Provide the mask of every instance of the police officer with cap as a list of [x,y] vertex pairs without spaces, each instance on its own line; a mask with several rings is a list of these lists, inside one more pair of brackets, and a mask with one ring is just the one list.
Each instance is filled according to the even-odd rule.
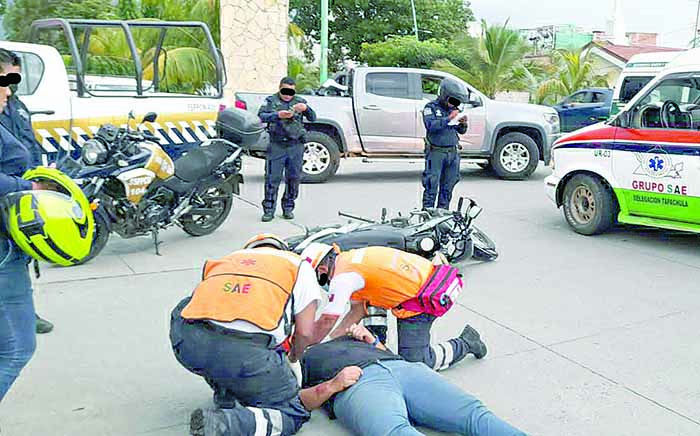
[[316,120],[316,114],[307,104],[306,100],[296,95],[296,83],[292,78],[286,77],[281,80],[278,93],[266,98],[264,105],[260,109],[258,115],[263,122],[267,123],[270,140],[266,155],[265,191],[263,203],[264,213],[262,217],[263,223],[273,220],[279,187],[284,174],[286,188],[281,203],[284,219],[294,219],[293,212],[295,201],[298,196],[302,170],[305,138],[306,131],[303,125],[303,117],[312,122]]
[[[30,152],[32,168],[42,165],[41,152],[41,148],[34,135],[29,110],[17,96],[17,85],[9,85],[12,93],[8,98],[7,103],[4,109],[0,114],[0,124],[17,138]],[[3,71],[6,73],[12,73],[21,74],[21,59],[13,52],[4,49],[0,49],[0,63],[3,64]],[[49,332],[53,330],[53,324],[50,322],[36,315],[36,332],[40,334]]]
[[468,101],[468,97],[465,93],[463,86],[454,79],[445,78],[440,85],[438,99],[427,103],[423,111],[423,119],[427,134],[425,141],[426,146],[425,169],[422,176],[422,182],[424,189],[422,204],[424,209],[435,207],[436,196],[438,208],[449,209],[453,189],[459,180],[460,174],[459,135],[467,132],[467,120],[466,115],[455,122],[460,113],[459,106]]

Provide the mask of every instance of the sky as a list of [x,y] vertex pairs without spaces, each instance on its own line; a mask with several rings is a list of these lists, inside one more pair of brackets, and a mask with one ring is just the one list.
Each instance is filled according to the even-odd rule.
[[[526,28],[557,24],[574,24],[589,30],[606,30],[606,21],[612,16],[613,0],[469,0],[476,19],[484,18],[488,23],[501,23],[510,18],[509,24],[515,28]],[[678,47],[687,47],[693,36],[698,0],[623,0],[623,9],[625,17],[625,27],[627,32],[653,32],[659,34],[657,44],[661,46]]]

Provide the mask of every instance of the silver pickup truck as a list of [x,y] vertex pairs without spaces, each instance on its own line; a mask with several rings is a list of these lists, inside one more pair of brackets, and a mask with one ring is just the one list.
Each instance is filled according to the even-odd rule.
[[[554,109],[542,106],[494,101],[460,79],[443,72],[422,69],[362,67],[335,77],[336,81],[348,89],[338,95],[303,95],[317,114],[317,121],[305,125],[308,131],[303,170],[305,182],[324,182],[336,173],[341,158],[362,157],[367,161],[378,161],[384,159],[423,159],[425,130],[422,118],[423,107],[431,100],[435,99],[441,81],[449,76],[463,84],[471,100],[467,105],[469,129],[460,139],[463,162],[474,162],[485,168],[490,166],[500,178],[520,180],[528,178],[535,170],[540,160],[548,164],[551,144],[559,134],[559,117]],[[256,113],[264,100],[266,94],[241,92],[236,94],[236,106]],[[260,142],[251,148],[250,155],[264,159],[268,139],[265,134]]]

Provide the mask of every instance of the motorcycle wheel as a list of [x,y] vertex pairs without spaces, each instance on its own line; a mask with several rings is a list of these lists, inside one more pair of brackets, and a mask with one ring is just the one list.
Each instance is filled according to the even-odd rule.
[[[201,204],[195,204],[193,210],[182,216],[179,221],[182,225],[183,230],[188,234],[195,237],[207,235],[213,232],[223,224],[231,211],[233,199],[233,187],[228,183],[224,182],[216,185],[210,185],[200,190],[193,199],[195,203],[199,197]],[[200,210],[205,209],[212,212],[211,214],[197,214],[198,209]]]
[[472,257],[475,259],[485,261],[494,261],[499,255],[496,249],[495,243],[483,232],[473,225],[473,230],[471,234],[474,249]]
[[94,215],[95,225],[93,240],[89,255],[75,264],[78,265],[86,264],[100,254],[106,246],[110,236],[109,227],[103,216],[99,213]]

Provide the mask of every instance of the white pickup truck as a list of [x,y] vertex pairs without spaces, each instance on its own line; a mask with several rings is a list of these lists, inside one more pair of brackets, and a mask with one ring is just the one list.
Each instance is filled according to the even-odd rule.
[[[133,111],[138,119],[149,111],[158,112],[158,122],[142,126],[155,133],[163,147],[174,157],[196,145],[214,134],[213,127],[217,114],[224,104],[223,93],[225,73],[221,57],[205,24],[197,22],[172,23],[151,21],[139,22],[48,19],[33,23],[31,43],[0,41],[0,47],[16,52],[21,57],[23,78],[17,93],[30,110],[36,137],[43,148],[45,161],[54,159],[59,152],[76,153],[84,142],[104,123],[125,125],[129,111]],[[184,29],[190,32],[200,32],[208,43],[208,50],[215,73],[205,88],[189,94],[173,91],[164,78],[164,61],[170,49],[162,45],[169,33]],[[101,74],[95,71],[99,57],[104,57],[97,38],[101,29],[111,29],[111,41],[116,47],[121,43],[130,48],[121,60],[132,67],[128,72],[117,75]],[[162,37],[149,39],[156,44],[148,48],[139,38],[146,33]],[[156,51],[150,64],[144,64],[142,56],[149,48]],[[146,80],[144,72],[149,66],[152,78]]]
[[[469,129],[460,139],[463,162],[475,162],[484,167],[491,166],[498,176],[505,179],[525,179],[533,173],[541,159],[548,164],[551,144],[559,135],[559,118],[555,109],[537,105],[500,102],[488,98],[472,86],[447,73],[429,70],[400,68],[372,68],[362,67],[336,77],[336,81],[349,89],[337,96],[321,95],[303,95],[317,114],[318,120],[306,125],[308,132],[304,164],[305,182],[323,182],[333,176],[338,168],[341,157],[364,157],[368,162],[383,159],[423,159],[425,130],[422,118],[423,107],[435,97],[441,81],[447,76],[462,83],[471,101],[466,105],[469,113]],[[236,106],[257,113],[266,95],[242,92],[236,94]],[[261,142],[250,150],[254,157],[264,157],[268,139],[265,135]]]

